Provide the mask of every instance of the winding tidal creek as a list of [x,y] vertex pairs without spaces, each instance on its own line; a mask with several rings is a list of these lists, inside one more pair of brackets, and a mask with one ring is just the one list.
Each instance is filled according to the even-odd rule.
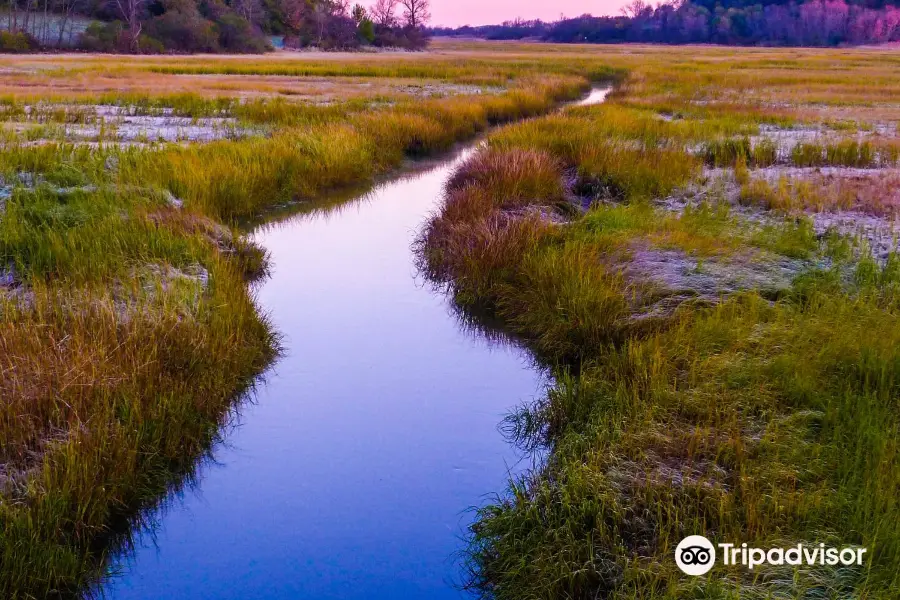
[[[286,355],[265,374],[253,401],[242,407],[238,426],[229,431],[200,468],[195,485],[173,496],[152,518],[153,526],[138,538],[135,550],[116,564],[119,574],[103,587],[103,596],[115,599],[307,599],[311,600],[438,599],[463,597],[459,556],[472,508],[505,488],[507,478],[530,465],[497,428],[509,410],[541,394],[547,382],[524,349],[485,337],[460,323],[447,297],[417,276],[413,242],[431,213],[437,209],[447,177],[476,147],[471,145],[447,159],[382,185],[335,210],[298,216],[260,228],[253,237],[272,254],[272,275],[258,287],[258,303],[282,335]],[[601,102],[607,90],[595,90],[583,103]]]

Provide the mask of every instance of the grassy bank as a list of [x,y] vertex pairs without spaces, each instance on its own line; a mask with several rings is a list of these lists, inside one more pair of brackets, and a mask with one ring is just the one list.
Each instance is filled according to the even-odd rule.
[[[492,125],[546,112],[560,101],[577,97],[589,86],[587,78],[524,69],[498,93],[413,100],[400,97],[344,100],[323,106],[267,98],[255,101],[191,99],[178,105],[183,113],[222,114],[259,128],[249,135],[203,143],[130,144],[8,138],[0,152],[4,192],[0,204],[0,457],[0,596],[13,599],[75,596],[102,575],[117,532],[191,470],[194,461],[208,450],[235,403],[278,352],[278,337],[255,307],[247,282],[265,274],[265,251],[247,242],[233,226],[238,221],[263,218],[273,208],[312,206],[338,188],[367,183],[401,165],[406,159],[437,152]],[[165,100],[146,101],[145,107],[165,109]]]
[[[774,51],[750,52],[735,65],[727,51],[694,49],[695,66],[682,68],[685,53],[666,57],[646,49],[640,61],[610,50],[610,64],[630,64],[631,73],[608,103],[508,126],[490,135],[489,146],[460,168],[447,187],[444,207],[422,236],[422,266],[433,280],[448,286],[463,309],[496,317],[556,369],[557,383],[547,397],[511,416],[508,424],[523,446],[548,445],[547,462],[481,509],[470,533],[468,586],[477,594],[500,599],[613,598],[895,598],[900,560],[897,380],[900,373],[897,249],[878,245],[872,226],[890,228],[896,156],[864,160],[871,170],[859,173],[861,136],[886,149],[897,142],[897,114],[873,100],[899,83],[885,55],[802,52],[789,58]],[[688,534],[763,548],[804,545],[866,546],[869,559],[861,566],[716,567],[707,577],[685,577],[674,564],[675,545]],[[858,194],[844,201],[832,201],[835,185],[858,186],[860,176],[879,205]],[[857,89],[858,70],[882,73],[871,88]],[[818,170],[810,170],[804,145],[812,143]]]

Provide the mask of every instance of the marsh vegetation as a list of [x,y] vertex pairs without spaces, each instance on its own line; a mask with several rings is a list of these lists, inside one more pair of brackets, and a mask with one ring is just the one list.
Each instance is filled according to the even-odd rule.
[[[529,445],[549,447],[547,462],[480,510],[469,541],[470,589],[501,598],[847,597],[892,598],[900,562],[897,453],[898,276],[892,183],[898,176],[899,82],[890,53],[629,47],[592,48],[447,42],[422,55],[188,59],[2,58],[0,232],[0,595],[13,599],[76,594],[103,575],[111,529],[153,503],[207,448],[238,397],[279,352],[279,336],[254,303],[247,283],[266,274],[266,252],[245,237],[240,225],[327,204],[332,192],[367,184],[413,159],[440,152],[493,126],[485,145],[448,180],[443,207],[421,235],[421,266],[470,315],[488,314],[556,371],[556,388],[509,421]],[[866,546],[872,561],[865,570],[817,568],[795,572],[774,568],[752,579],[738,570],[716,569],[708,578],[684,579],[670,559],[675,544],[687,533],[759,543],[836,542]],[[606,103],[548,112],[588,91],[593,81],[617,84]]]
[[[603,61],[629,70],[606,104],[578,108],[502,128],[490,135],[486,147],[460,168],[447,186],[444,208],[422,235],[423,269],[448,288],[463,308],[495,316],[556,370],[557,385],[549,394],[511,417],[511,426],[529,446],[544,445],[551,451],[544,467],[511,483],[509,489],[480,510],[469,535],[470,590],[491,598],[890,598],[896,595],[899,555],[897,450],[897,249],[892,182],[897,172],[897,107],[884,99],[897,84],[888,54],[750,51],[692,50],[606,50]],[[698,532],[718,542],[736,540],[769,547],[823,541],[866,546],[872,554],[866,567],[770,567],[752,578],[738,568],[717,567],[707,578],[684,578],[671,558],[679,539]]]

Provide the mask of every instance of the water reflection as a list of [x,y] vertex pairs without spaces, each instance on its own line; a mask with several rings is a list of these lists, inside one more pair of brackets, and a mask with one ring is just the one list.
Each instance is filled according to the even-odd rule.
[[577,106],[586,106],[598,104],[604,102],[613,89],[608,87],[604,87],[602,88],[593,88],[586,97],[576,103]]
[[243,409],[254,403],[258,386],[264,384],[265,376],[261,376],[238,395],[234,403],[223,411],[216,426],[212,431],[212,435],[199,455],[185,456],[183,465],[171,465],[172,478],[160,492],[158,500],[136,512],[123,514],[110,527],[109,535],[96,541],[97,554],[102,564],[103,558],[116,557],[102,571],[101,575],[84,594],[88,598],[108,598],[110,584],[126,572],[138,550],[142,547],[157,547],[157,533],[171,510],[179,510],[185,497],[200,493],[200,485],[206,473],[220,466],[216,459],[216,452],[227,447],[228,436],[239,427],[243,418]]
[[435,210],[448,173],[466,156],[465,152],[428,170],[381,186],[365,197],[330,211],[316,210],[260,228],[254,236],[273,256],[273,275],[257,289],[258,300],[283,336],[286,353],[258,392],[258,403],[246,407],[244,423],[213,453],[219,467],[205,470],[199,487],[168,508],[151,539],[139,537],[132,561],[119,561],[124,573],[106,588],[108,598],[289,598],[294,599],[457,598],[459,573],[454,558],[471,515],[465,510],[506,485],[509,476],[531,465],[497,431],[498,422],[519,403],[543,393],[544,373],[533,369],[528,353],[494,335],[491,341],[458,324],[445,296],[416,280],[411,244],[424,221]]

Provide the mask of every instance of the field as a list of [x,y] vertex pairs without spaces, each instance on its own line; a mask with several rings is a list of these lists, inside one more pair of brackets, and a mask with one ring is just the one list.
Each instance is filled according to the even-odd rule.
[[[551,448],[546,465],[483,508],[470,536],[471,590],[498,598],[893,598],[900,558],[897,388],[900,266],[893,229],[900,150],[897,58],[889,52],[702,48],[604,47],[438,42],[431,53],[162,58],[73,55],[0,57],[0,575],[0,596],[15,599],[73,595],[101,577],[108,555],[127,542],[127,526],[191,471],[240,397],[279,351],[279,339],[252,301],[252,281],[266,275],[266,251],[245,240],[246,226],[282,213],[313,210],[339,189],[368,184],[417,157],[435,154],[492,127],[487,145],[453,177],[442,210],[420,239],[422,268],[474,317],[488,311],[555,368],[557,385],[544,399],[509,418],[523,446]],[[697,580],[680,576],[671,558],[675,543],[691,532],[713,539],[774,545],[828,542],[865,546],[871,559],[865,568],[771,568],[751,577],[736,568]],[[578,98],[594,83],[616,84],[606,104],[551,113],[562,101]]]

